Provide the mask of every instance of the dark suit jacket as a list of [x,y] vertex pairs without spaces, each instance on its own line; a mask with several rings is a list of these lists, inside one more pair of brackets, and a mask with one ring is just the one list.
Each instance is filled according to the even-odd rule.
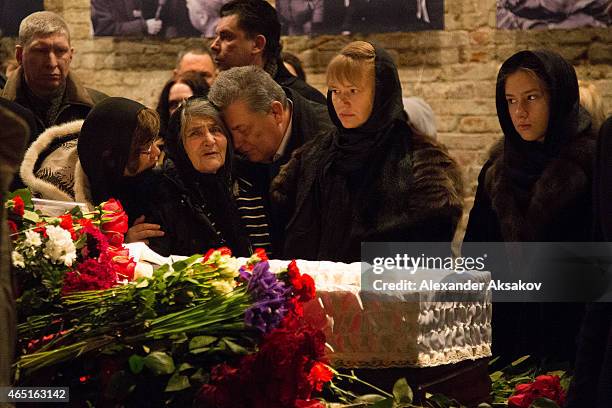
[[271,224],[270,231],[275,258],[281,259],[284,237],[284,229],[287,219],[287,215],[271,205],[269,189],[271,181],[278,175],[281,166],[287,163],[291,157],[292,152],[307,142],[325,133],[333,128],[326,106],[308,100],[292,89],[284,88],[286,94],[293,104],[291,135],[283,155],[276,161],[272,163],[253,163],[241,158],[237,158],[234,164],[234,171],[237,176],[243,178],[253,185],[253,190],[247,193],[263,197],[265,205],[265,211]]

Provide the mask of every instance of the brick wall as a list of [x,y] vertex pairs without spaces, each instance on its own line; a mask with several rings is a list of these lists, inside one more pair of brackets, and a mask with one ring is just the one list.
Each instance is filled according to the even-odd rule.
[[[305,63],[309,82],[323,91],[325,65],[344,44],[357,39],[373,40],[385,47],[396,57],[405,95],[421,96],[431,104],[438,119],[439,139],[447,145],[453,155],[463,167],[467,183],[466,200],[469,207],[474,192],[476,179],[489,147],[500,135],[494,104],[495,79],[498,68],[505,59],[520,49],[546,47],[558,51],[575,65],[579,78],[592,81],[604,97],[608,112],[612,114],[612,29],[589,29],[565,31],[507,31],[495,29],[495,0],[445,0],[445,31],[342,36],[298,37],[284,39],[285,49],[297,54]],[[112,95],[132,98],[154,107],[158,94],[174,66],[176,55],[182,48],[202,41],[198,39],[177,39],[165,42],[149,39],[130,40],[109,38],[93,38],[90,20],[89,0],[45,0],[46,9],[62,13],[70,27],[76,52],[72,67],[85,84]],[[0,43],[0,55],[12,54],[13,40],[2,39]]]

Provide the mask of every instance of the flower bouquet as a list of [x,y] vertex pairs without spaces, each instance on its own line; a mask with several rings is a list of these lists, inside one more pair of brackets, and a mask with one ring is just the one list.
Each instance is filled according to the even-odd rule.
[[[275,399],[272,392],[242,396],[242,406],[301,406],[331,377],[324,360],[324,337],[321,332],[305,326],[301,319],[303,303],[315,297],[314,282],[310,276],[301,274],[293,261],[285,272],[271,273],[265,252],[258,250],[242,267],[226,247],[157,268],[151,277],[134,275],[135,264],[122,244],[128,220],[118,201],[110,200],[86,215],[77,209],[59,217],[46,217],[34,211],[26,194],[10,196],[6,204],[9,211],[14,248],[13,259],[21,295],[18,301],[19,324],[18,329],[20,355],[15,365],[15,381],[21,385],[71,386],[71,399],[81,402],[133,405],[145,397],[149,405],[190,405],[194,398],[207,406],[225,406],[223,396],[237,384],[255,384],[264,380],[266,374],[275,378],[279,388],[295,380],[300,387]],[[285,365],[288,354],[294,361]]]

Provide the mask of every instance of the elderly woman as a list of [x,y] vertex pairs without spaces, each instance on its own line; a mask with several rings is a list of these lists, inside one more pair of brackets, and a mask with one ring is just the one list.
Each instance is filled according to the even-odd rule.
[[188,100],[171,118],[166,146],[168,155],[157,190],[152,216],[152,220],[161,225],[165,233],[164,237],[151,240],[150,246],[159,253],[165,255],[175,254],[186,255],[205,252],[212,247],[228,246],[236,256],[248,256],[251,252],[250,244],[241,226],[236,206],[230,190],[232,151],[226,130],[215,109],[207,100],[193,98]]
[[403,110],[401,86],[395,64],[385,50],[363,41],[349,43],[331,62],[327,68],[328,96],[328,111],[335,126],[331,133],[316,139],[295,152],[291,160],[274,181],[272,196],[292,214],[286,228],[285,255],[290,258],[352,262],[360,260],[360,244],[365,241],[451,241],[462,212],[461,179],[457,166],[442,147],[431,139],[412,131],[407,122]]
[[[591,118],[585,109],[580,106],[578,84],[574,68],[558,54],[547,50],[518,52],[503,63],[497,78],[496,95],[497,113],[504,137],[493,149],[479,176],[474,205],[469,218],[464,242],[574,242],[591,240],[592,210],[591,185],[596,136],[592,129]],[[493,325],[493,344],[495,353],[504,355],[508,360],[526,354],[542,357],[554,356],[566,361],[574,361],[575,340],[582,311],[580,304],[500,304],[494,308]],[[530,258],[512,255],[512,265],[528,265]]]

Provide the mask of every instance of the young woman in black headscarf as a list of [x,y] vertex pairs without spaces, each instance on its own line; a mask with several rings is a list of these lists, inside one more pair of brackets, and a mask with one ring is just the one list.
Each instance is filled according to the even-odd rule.
[[443,148],[430,138],[413,132],[407,123],[403,108],[401,86],[395,64],[386,51],[367,42],[358,41],[348,44],[330,63],[327,70],[328,88],[328,110],[336,129],[331,133],[316,139],[295,152],[292,159],[275,180],[272,187],[274,199],[285,208],[289,220],[286,229],[285,255],[289,258],[350,262],[359,261],[361,241],[451,241],[462,212],[461,177],[456,165]]
[[208,249],[224,246],[229,247],[235,256],[249,256],[252,251],[246,234],[241,226],[237,208],[231,192],[231,166],[233,154],[227,131],[216,110],[206,99],[193,98],[188,100],[171,117],[166,142],[167,159],[164,164],[161,178],[157,187],[154,200],[156,204],[152,211],[152,220],[160,225],[166,236],[150,240],[150,248],[163,255],[191,255],[197,253],[205,253]]
[[[592,166],[595,148],[595,135],[591,128],[591,117],[579,104],[578,84],[574,67],[557,54],[546,50],[518,52],[503,63],[498,75],[496,95],[497,114],[504,136],[503,140],[492,148],[490,157],[481,171],[473,209],[470,214],[464,242],[567,242],[590,241],[592,220],[591,190]],[[493,351],[510,360],[525,354],[573,361],[575,350],[575,339],[582,313],[582,305],[567,303],[542,304],[498,303],[494,306],[493,327]],[[512,263],[526,265],[528,259],[517,259],[514,255]]]

